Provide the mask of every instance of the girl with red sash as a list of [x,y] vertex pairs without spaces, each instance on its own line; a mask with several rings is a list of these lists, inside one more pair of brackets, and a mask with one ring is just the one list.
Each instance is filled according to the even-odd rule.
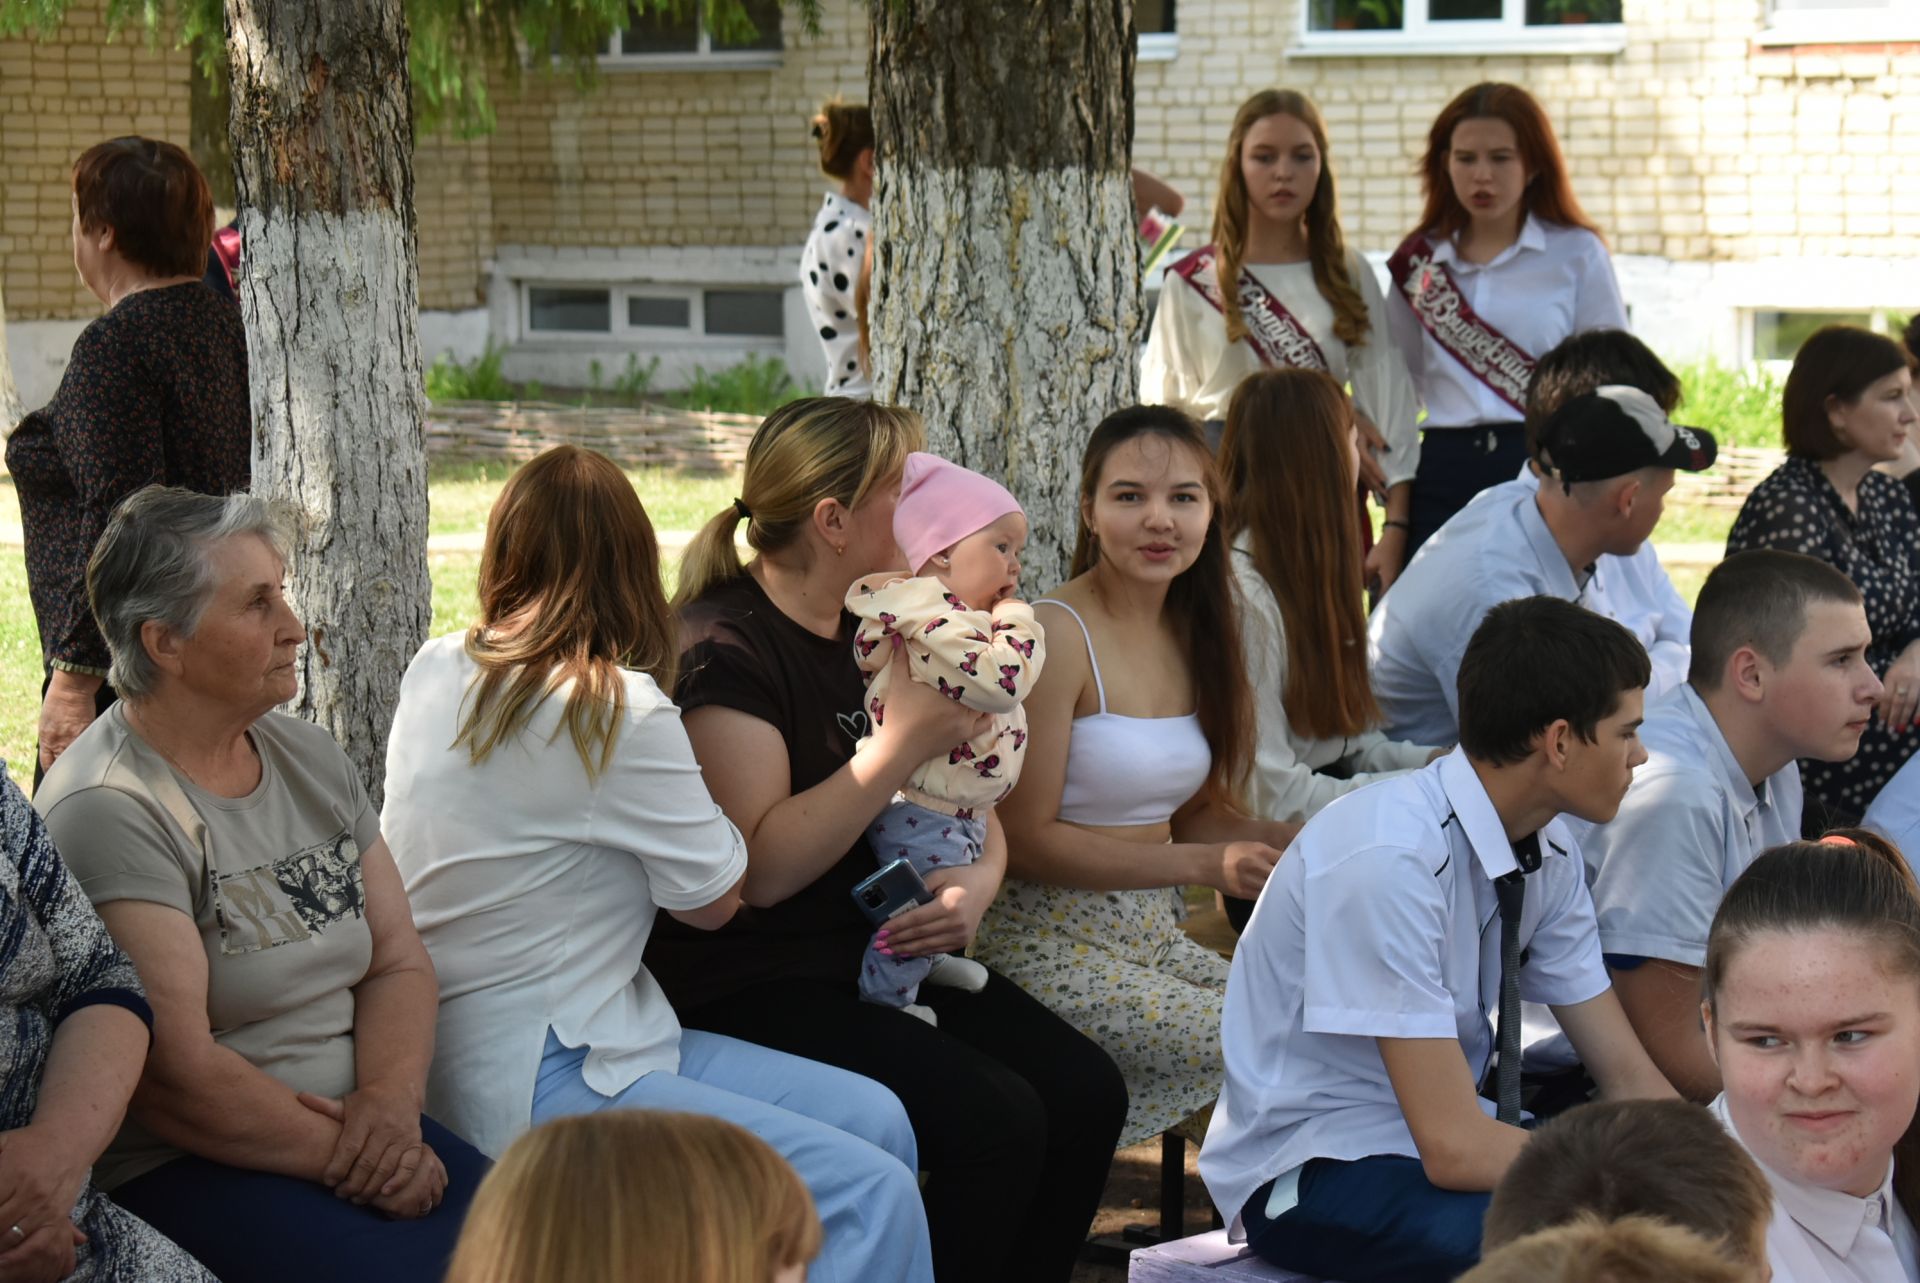
[[1380,542],[1367,557],[1367,571],[1383,588],[1396,578],[1406,558],[1411,483],[1418,467],[1417,402],[1406,368],[1389,332],[1385,299],[1366,260],[1346,246],[1338,220],[1325,130],[1314,104],[1297,92],[1266,89],[1244,102],[1234,118],[1215,202],[1212,242],[1168,267],[1142,369],[1142,401],[1176,406],[1217,425],[1241,379],[1263,367],[1323,370],[1344,386],[1350,382],[1363,436],[1361,480],[1384,504],[1387,518]]
[[1389,314],[1392,332],[1427,411],[1412,498],[1409,555],[1482,489],[1515,477],[1527,459],[1522,424],[1535,360],[1574,333],[1595,328],[1627,328],[1626,316],[1606,246],[1574,197],[1552,126],[1536,100],[1516,85],[1484,82],[1459,94],[1433,124],[1421,170],[1425,207],[1419,225],[1388,261],[1394,288]]

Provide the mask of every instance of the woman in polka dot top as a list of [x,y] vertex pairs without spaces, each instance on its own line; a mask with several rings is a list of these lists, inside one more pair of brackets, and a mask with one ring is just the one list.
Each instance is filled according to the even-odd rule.
[[827,193],[803,252],[800,277],[811,320],[820,338],[827,362],[826,395],[865,398],[871,396],[871,384],[861,351],[854,293],[871,232],[870,200],[873,182],[874,130],[868,107],[834,102],[827,103],[812,121],[812,134],[819,148],[821,170],[841,183],[839,192]]

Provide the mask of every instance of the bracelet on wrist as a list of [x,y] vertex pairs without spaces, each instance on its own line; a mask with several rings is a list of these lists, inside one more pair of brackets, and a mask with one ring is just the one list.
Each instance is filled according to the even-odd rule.
[[1411,526],[1409,521],[1396,519],[1388,519],[1382,522],[1383,529],[1398,529],[1410,533]]

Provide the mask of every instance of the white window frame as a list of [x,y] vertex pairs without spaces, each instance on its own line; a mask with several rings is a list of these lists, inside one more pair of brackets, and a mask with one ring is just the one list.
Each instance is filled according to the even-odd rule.
[[1177,57],[1179,50],[1179,34],[1176,30],[1172,32],[1142,32],[1137,35],[1137,60],[1143,62],[1170,61]]
[[596,61],[601,70],[616,72],[621,71],[673,70],[681,71],[712,70],[716,71],[775,68],[782,64],[785,51],[784,5],[780,10],[782,48],[775,50],[751,50],[715,49],[701,6],[696,4],[697,42],[694,51],[645,54],[626,54],[620,50],[622,30],[616,30],[609,38]]
[[[721,282],[690,284],[629,281],[615,283],[573,279],[537,279],[523,277],[516,282],[518,317],[516,344],[600,347],[609,343],[741,348],[783,353],[787,341],[785,335],[709,334],[706,329],[705,294],[708,290],[762,292],[780,298],[784,286]],[[578,331],[535,329],[532,324],[531,292],[536,289],[606,291],[610,299],[610,329]],[[686,299],[689,304],[689,324],[686,328],[633,325],[628,320],[628,298],[632,296]]]
[[1891,4],[1810,11],[1780,11],[1774,3],[1768,3],[1767,27],[1754,38],[1760,46],[1903,43],[1920,40],[1920,0],[1894,0]]
[[1853,323],[1853,318],[1862,312],[1868,315],[1867,328],[1875,333],[1886,335],[1899,342],[1901,337],[1895,321],[1906,309],[1888,304],[1837,304],[1813,306],[1782,303],[1769,305],[1749,305],[1739,308],[1740,350],[1747,365],[1764,368],[1783,379],[1792,368],[1792,357],[1762,359],[1756,350],[1758,335],[1757,316],[1764,311],[1800,314],[1830,314],[1835,322]]
[[1300,33],[1288,53],[1289,57],[1468,56],[1501,53],[1554,54],[1604,54],[1624,51],[1627,41],[1626,23],[1543,24],[1530,26],[1526,22],[1526,0],[1502,0],[1503,16],[1498,20],[1430,21],[1428,0],[1404,0],[1401,30],[1311,31],[1311,4],[1300,4]]

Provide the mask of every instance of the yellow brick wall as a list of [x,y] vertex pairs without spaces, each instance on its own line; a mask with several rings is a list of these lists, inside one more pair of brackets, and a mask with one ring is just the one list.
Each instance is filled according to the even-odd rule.
[[181,51],[149,49],[142,32],[128,31],[109,39],[99,0],[76,3],[54,36],[0,41],[0,244],[0,278],[9,320],[91,317],[101,306],[81,285],[71,262],[71,164],[85,148],[106,138],[137,133],[188,145],[189,122],[188,55]]
[[499,97],[499,129],[491,140],[493,221],[498,244],[567,246],[778,245],[804,240],[825,185],[806,124],[821,102],[836,92],[855,102],[865,100],[866,24],[863,4],[829,0],[818,38],[804,34],[790,9],[785,11],[785,53],[777,68],[725,71],[603,69],[593,90],[582,95],[567,76],[528,75],[520,95]]
[[1579,199],[1618,252],[1683,260],[1737,260],[1776,256],[1912,256],[1920,229],[1920,51],[1911,46],[1863,50],[1821,47],[1771,51],[1753,43],[1764,24],[1764,0],[1625,0],[1628,48],[1614,55],[1285,58],[1299,25],[1301,0],[1196,0],[1180,9],[1180,56],[1169,62],[1142,62],[1137,75],[1136,161],[1175,181],[1193,200],[1188,218],[1204,239],[1231,115],[1247,91],[1269,84],[1299,89],[1314,99],[1326,117],[1347,235],[1365,250],[1389,250],[1419,216],[1420,200],[1414,170],[1432,120],[1453,94],[1476,81],[1494,79],[1522,83],[1544,103],[1560,136]]
[[420,306],[424,309],[460,310],[485,304],[485,264],[491,256],[493,241],[493,209],[489,139],[459,140],[442,134],[417,139],[414,161],[415,204],[417,221]]

